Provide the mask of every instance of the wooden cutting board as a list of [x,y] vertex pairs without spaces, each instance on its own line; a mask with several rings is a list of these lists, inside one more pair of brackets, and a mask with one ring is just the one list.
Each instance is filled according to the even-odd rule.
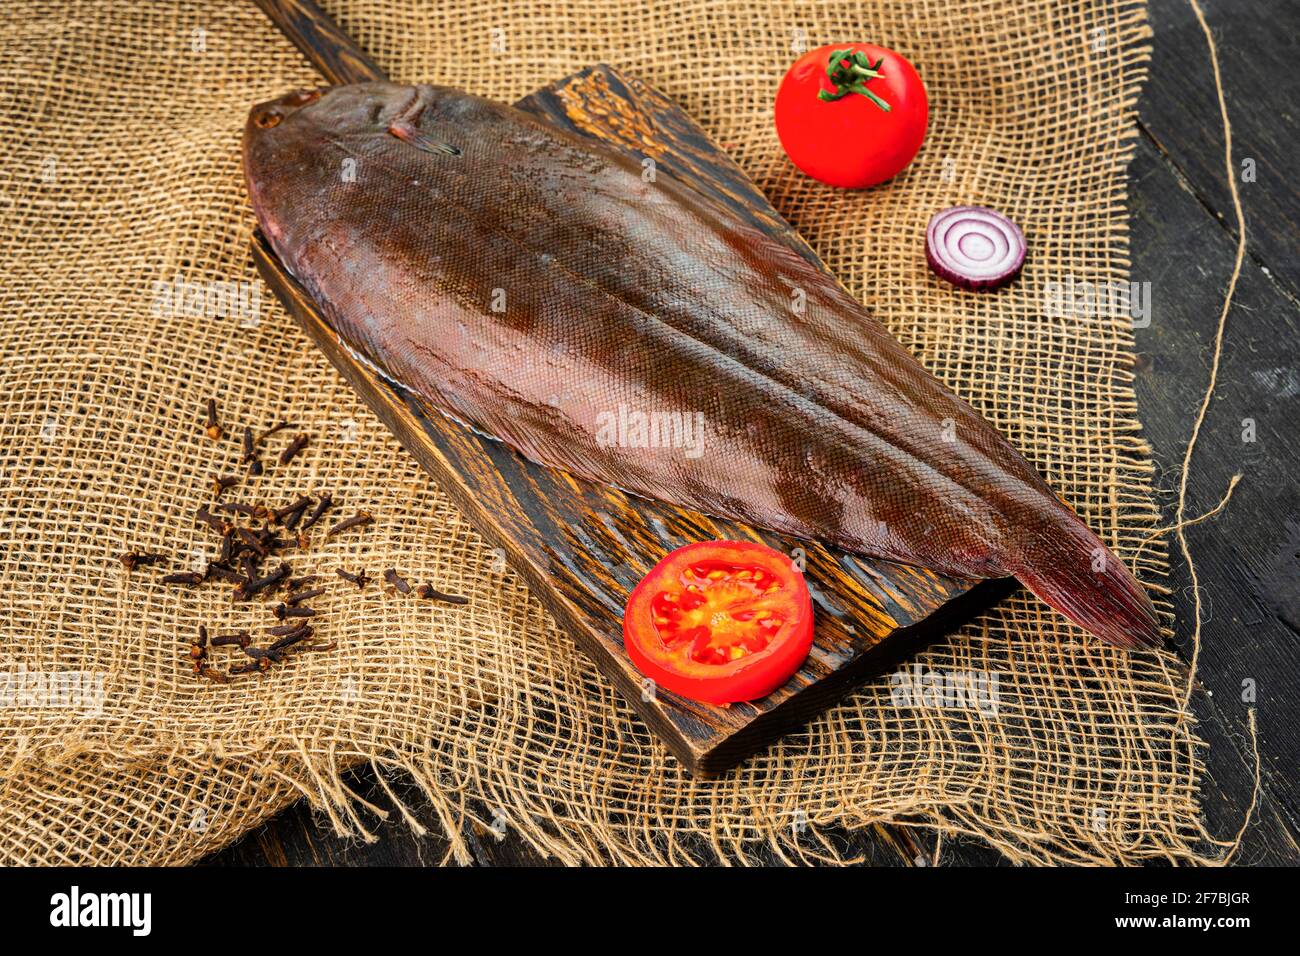
[[[464,429],[352,358],[303,288],[286,272],[260,233],[252,246],[259,272],[292,315],[362,397],[510,565],[682,763],[695,774],[716,775],[825,708],[856,683],[894,667],[901,658],[1006,592],[1009,582],[971,582],[851,554],[639,498],[530,463],[504,445]],[[649,693],[622,648],[622,611],[631,588],[668,552],[690,542],[720,538],[757,540],[805,560],[805,576],[815,601],[815,641],[807,661],[785,686],[762,700],[723,708],[697,703],[661,690]],[[654,164],[655,175],[677,178],[792,248],[826,272],[826,266],[732,161],[682,109],[649,86],[606,65],[581,70],[525,97],[515,105],[540,118]],[[382,72],[308,0],[255,0],[333,84],[384,78]]]

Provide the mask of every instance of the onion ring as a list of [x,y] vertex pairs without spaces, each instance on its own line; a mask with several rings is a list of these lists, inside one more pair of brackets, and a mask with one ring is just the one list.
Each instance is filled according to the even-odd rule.
[[992,289],[1006,284],[1018,275],[1025,259],[1026,249],[1024,234],[1014,222],[992,209],[974,206],[957,206],[938,212],[930,220],[926,234],[926,254],[929,265],[935,273],[958,287],[971,290]]

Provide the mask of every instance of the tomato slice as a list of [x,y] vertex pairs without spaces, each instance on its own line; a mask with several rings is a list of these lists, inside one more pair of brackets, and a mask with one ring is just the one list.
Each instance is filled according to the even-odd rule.
[[813,638],[812,602],[802,575],[784,554],[755,542],[709,541],[688,545],[671,552],[639,583],[630,596],[624,615],[624,647],[636,667],[659,686],[694,700],[715,704],[753,700],[767,695],[786,682],[807,657]]

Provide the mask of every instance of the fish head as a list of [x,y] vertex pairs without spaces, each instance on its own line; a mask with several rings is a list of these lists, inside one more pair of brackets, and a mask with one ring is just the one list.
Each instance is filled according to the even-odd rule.
[[281,163],[299,158],[305,149],[318,148],[324,141],[388,134],[400,135],[403,129],[413,129],[415,124],[444,127],[447,122],[455,120],[456,101],[466,99],[465,95],[451,88],[403,85],[384,82],[370,82],[295,91],[255,105],[250,111],[244,133],[244,155],[252,171],[273,170]]
[[353,173],[361,157],[373,149],[375,143],[390,139],[390,129],[423,88],[380,82],[296,90],[251,107],[243,135],[243,166],[251,202],[262,227],[275,246],[296,223],[306,228],[326,204],[324,199],[341,184],[349,182],[349,163]]
[[250,180],[260,180],[288,170],[308,159],[327,142],[381,133],[387,130],[404,104],[411,101],[415,88],[386,83],[368,83],[294,91],[256,105],[249,112],[243,139],[245,170]]

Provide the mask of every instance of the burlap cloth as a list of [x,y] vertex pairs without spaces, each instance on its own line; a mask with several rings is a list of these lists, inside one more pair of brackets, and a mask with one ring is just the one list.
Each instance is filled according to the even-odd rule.
[[[1187,679],[1172,655],[1108,650],[1022,592],[922,656],[927,671],[998,673],[997,715],[973,709],[897,706],[882,679],[718,782],[691,780],[350,390],[259,283],[247,252],[252,221],[238,166],[240,132],[249,104],[319,80],[250,2],[7,2],[0,10],[1,167],[0,490],[0,674],[83,672],[104,678],[103,708],[92,714],[12,694],[0,711],[0,862],[183,863],[220,847],[304,794],[341,829],[364,834],[371,810],[353,799],[340,774],[359,761],[409,774],[432,803],[462,861],[468,820],[505,826],[561,861],[751,860],[763,846],[785,859],[840,858],[822,828],[895,820],[983,838],[1017,861],[1131,862],[1150,857],[1187,858],[1197,844],[1198,741],[1180,704]],[[1154,522],[1150,461],[1135,420],[1129,319],[1045,315],[1046,282],[1127,280],[1125,172],[1149,35],[1140,1],[951,0],[756,4],[691,0],[666,3],[337,0],[324,4],[393,77],[449,84],[508,101],[584,65],[604,60],[641,77],[685,105],[728,149],[844,280],[922,361],[1005,433],[1123,556],[1132,557]],[[186,673],[183,657],[196,625],[263,626],[266,610],[232,607],[225,588],[165,589],[151,568],[126,576],[114,556],[129,548],[164,551],[185,567],[212,544],[191,518],[213,473],[237,467],[237,443],[202,437],[200,406],[212,394],[231,423],[295,419],[317,437],[297,464],[270,472],[246,494],[280,503],[311,487],[379,517],[373,530],[314,546],[298,570],[390,566],[473,598],[468,608],[446,608],[333,586],[319,630],[340,645],[263,678],[216,687]],[[931,93],[931,132],[915,164],[893,184],[858,194],[827,190],[793,172],[770,122],[774,88],[797,47],[864,38],[896,48],[917,64]],[[927,274],[922,230],[935,209],[963,201],[996,206],[1023,224],[1032,251],[1022,280],[998,295],[961,294]],[[159,309],[159,290],[176,283],[246,282],[262,296],[256,319]],[[1143,549],[1139,568],[1148,582],[1165,568],[1159,544]]]

